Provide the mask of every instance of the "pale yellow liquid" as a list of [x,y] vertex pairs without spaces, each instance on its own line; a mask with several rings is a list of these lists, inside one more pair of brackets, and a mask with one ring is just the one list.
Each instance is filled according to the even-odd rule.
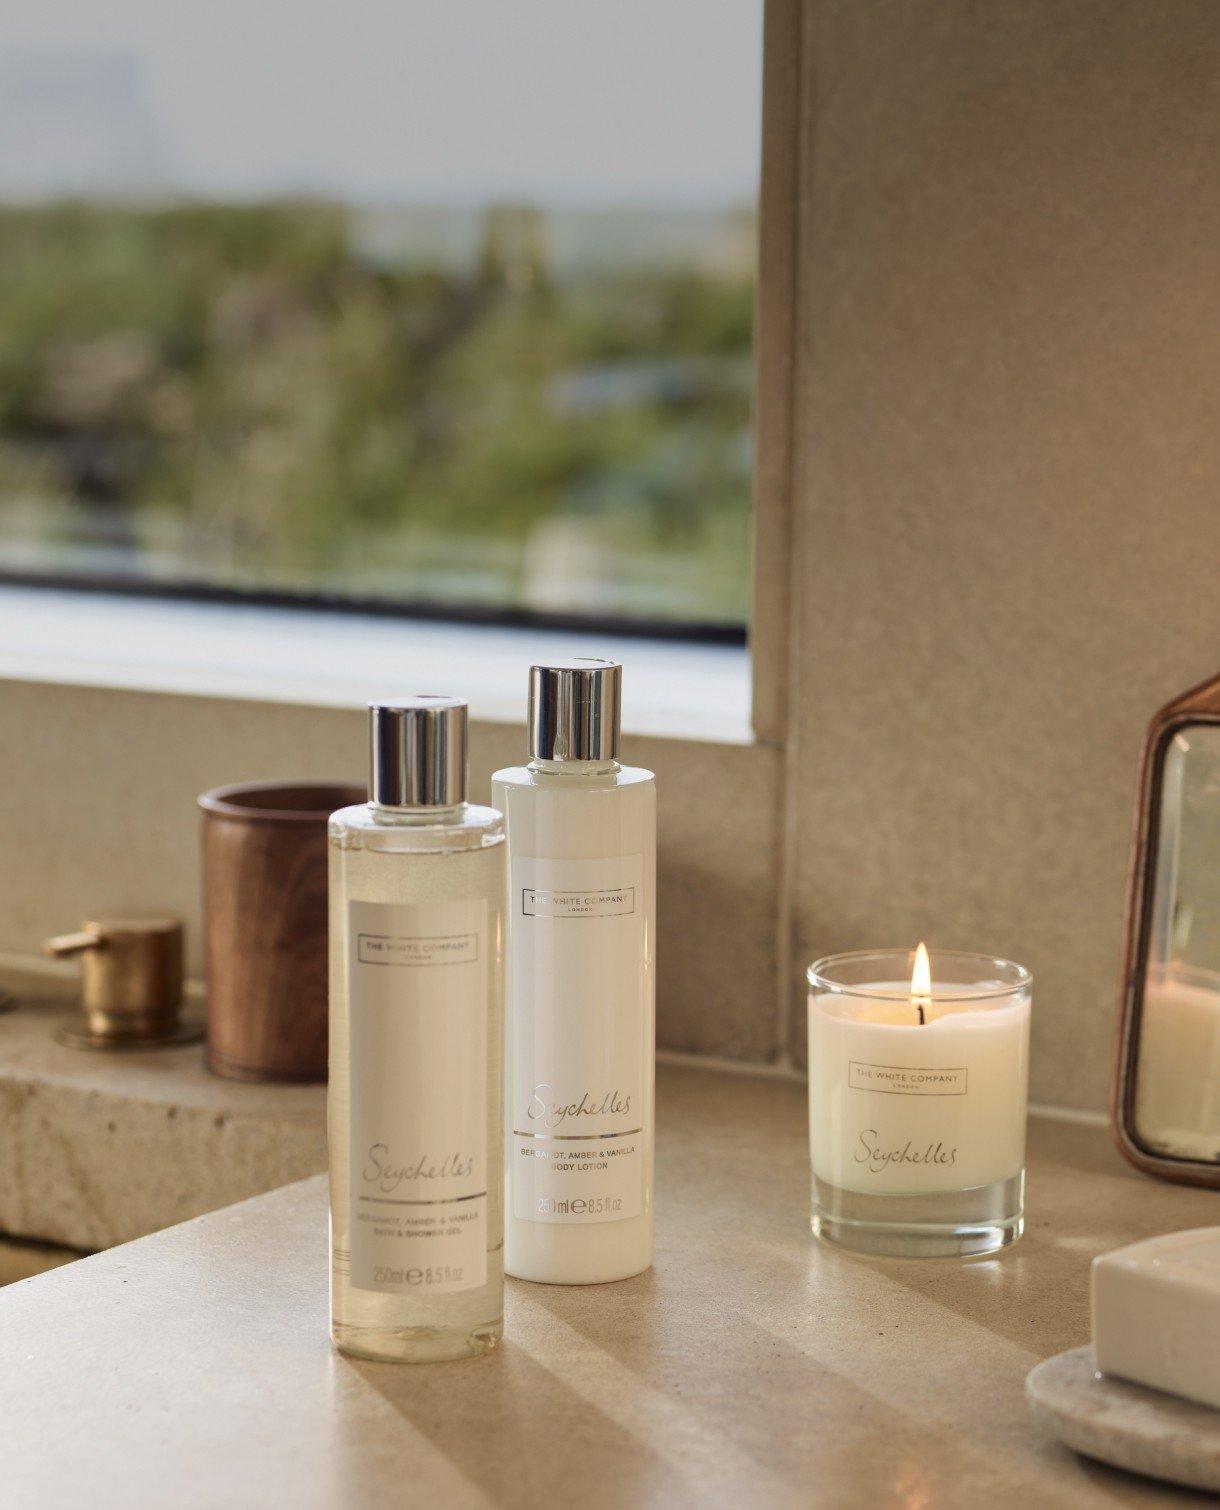
[[[355,1356],[386,1361],[429,1362],[475,1355],[492,1350],[501,1336],[503,1304],[503,1114],[502,919],[505,850],[502,820],[492,809],[466,805],[406,819],[399,810],[374,810],[365,805],[342,810],[330,820],[330,1040],[328,1118],[331,1207],[331,1332],[338,1349]],[[486,1077],[488,1179],[487,1282],[475,1289],[440,1295],[395,1295],[353,1287],[349,1279],[350,1227],[349,1154],[350,1118],[347,902],[352,899],[397,904],[475,900],[487,901],[492,959],[488,974],[486,1063],[469,1069]],[[434,1072],[429,1064],[403,1065],[403,1095],[410,1095],[412,1079]]]

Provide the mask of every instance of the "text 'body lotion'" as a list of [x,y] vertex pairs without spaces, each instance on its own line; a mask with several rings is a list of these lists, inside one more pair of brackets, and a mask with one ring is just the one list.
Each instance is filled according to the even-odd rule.
[[656,832],[655,778],[650,771],[620,766],[617,760],[621,667],[609,661],[575,659],[534,666],[529,676],[529,765],[500,771],[493,778],[493,801],[505,814],[509,846],[505,1055],[506,1271],[517,1278],[551,1283],[585,1284],[625,1279],[651,1266],[653,1237],[654,971]]
[[505,848],[501,814],[466,802],[466,703],[423,694],[398,704],[370,706],[370,802],[335,812],[329,823],[330,1043],[328,1110],[332,1262],[332,1337],[342,1351],[375,1360],[427,1362],[487,1352],[501,1335],[503,1302],[502,921]]

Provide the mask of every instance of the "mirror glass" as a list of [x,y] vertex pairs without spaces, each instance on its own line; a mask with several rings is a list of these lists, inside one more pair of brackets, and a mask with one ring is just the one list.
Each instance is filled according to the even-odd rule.
[[1220,725],[1199,723],[1176,731],[1164,748],[1149,904],[1149,926],[1140,1001],[1136,1005],[1138,1028],[1134,1114],[1136,1136],[1150,1152],[1170,1157],[1220,1163]]

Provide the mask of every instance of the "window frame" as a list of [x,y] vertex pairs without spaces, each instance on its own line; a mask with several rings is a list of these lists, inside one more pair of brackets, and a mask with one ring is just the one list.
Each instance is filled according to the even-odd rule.
[[751,591],[748,628],[752,676],[752,714],[755,738],[766,744],[783,745],[788,732],[794,604],[790,572],[799,547],[797,513],[793,504],[796,459],[794,419],[799,381],[796,332],[799,328],[802,148],[809,130],[802,87],[806,0],[764,0],[762,153],[758,218],[759,237],[755,331],[755,463],[751,507],[752,538]]

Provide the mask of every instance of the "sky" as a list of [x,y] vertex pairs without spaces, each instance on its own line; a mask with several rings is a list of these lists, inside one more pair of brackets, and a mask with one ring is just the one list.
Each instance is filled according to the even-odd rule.
[[24,195],[77,189],[115,177],[217,198],[310,191],[366,202],[461,204],[519,198],[555,205],[718,206],[752,200],[756,193],[760,132],[762,0],[346,0],[40,0],[36,7],[9,5],[0,19],[0,192]]

